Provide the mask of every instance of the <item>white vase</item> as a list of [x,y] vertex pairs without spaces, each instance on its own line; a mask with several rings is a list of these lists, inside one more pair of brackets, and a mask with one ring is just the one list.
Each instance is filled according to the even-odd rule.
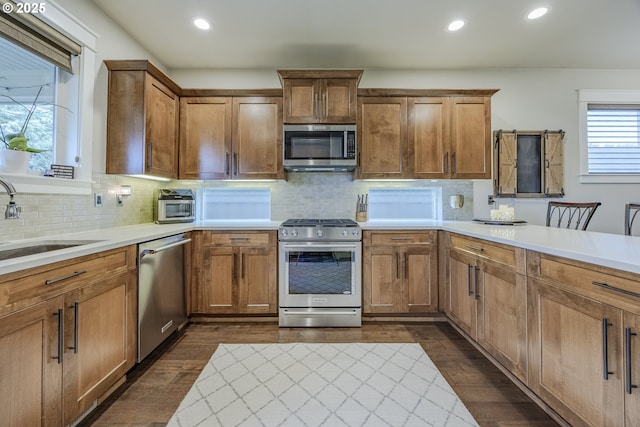
[[4,149],[5,150],[0,150],[0,172],[11,173],[27,173],[31,154],[30,152]]

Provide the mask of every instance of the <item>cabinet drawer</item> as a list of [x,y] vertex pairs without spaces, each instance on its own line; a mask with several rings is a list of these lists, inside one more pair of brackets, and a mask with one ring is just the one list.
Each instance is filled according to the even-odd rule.
[[203,240],[205,246],[264,246],[275,245],[276,239],[275,231],[248,231],[246,232],[235,232],[231,233],[227,232],[206,232]]
[[517,266],[516,248],[493,243],[483,240],[466,237],[454,234],[450,234],[450,247],[453,248],[471,253],[488,260],[512,266]]
[[426,245],[435,244],[437,240],[437,232],[435,231],[422,232],[408,231],[367,231],[365,230],[363,234],[363,241],[365,246],[390,245],[406,245],[415,244]]
[[538,253],[530,252],[527,256],[529,260],[528,273],[529,277],[537,278],[567,290],[571,290],[580,294],[635,313],[640,313],[640,277],[631,273],[616,270],[608,268]]
[[135,268],[135,246],[120,248],[38,267],[31,269],[8,274],[0,277],[0,316],[17,310],[88,284],[99,279]]

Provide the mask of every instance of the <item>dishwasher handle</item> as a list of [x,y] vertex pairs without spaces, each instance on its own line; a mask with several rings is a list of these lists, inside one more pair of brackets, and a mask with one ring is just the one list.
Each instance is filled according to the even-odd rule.
[[146,249],[140,252],[139,258],[141,259],[146,255],[152,255],[169,249],[174,247],[183,245],[188,243],[192,241],[192,239],[188,238],[157,248],[153,249]]

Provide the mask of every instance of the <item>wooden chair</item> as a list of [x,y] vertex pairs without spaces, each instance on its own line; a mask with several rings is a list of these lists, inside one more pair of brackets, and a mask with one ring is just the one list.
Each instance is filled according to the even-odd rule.
[[549,202],[548,207],[546,221],[546,226],[553,226],[559,228],[572,228],[578,230],[586,230],[589,223],[598,206],[600,206],[601,202],[588,202],[584,203],[570,202]]
[[625,205],[625,235],[632,235],[632,227],[636,216],[640,210],[640,203],[629,203]]

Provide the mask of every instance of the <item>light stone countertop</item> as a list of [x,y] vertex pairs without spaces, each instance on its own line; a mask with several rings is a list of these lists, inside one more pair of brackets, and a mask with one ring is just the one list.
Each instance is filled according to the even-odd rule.
[[[527,224],[510,226],[502,225],[488,225],[467,221],[369,221],[360,224],[364,230],[444,230],[514,246],[640,274],[640,237],[636,237],[605,233],[560,229]],[[183,224],[157,224],[153,223],[76,233],[70,233],[57,236],[0,243],[0,251],[18,244],[55,240],[97,240],[97,242],[65,249],[0,261],[0,275],[115,248],[139,243],[193,230],[276,230],[282,221],[203,221]]]

